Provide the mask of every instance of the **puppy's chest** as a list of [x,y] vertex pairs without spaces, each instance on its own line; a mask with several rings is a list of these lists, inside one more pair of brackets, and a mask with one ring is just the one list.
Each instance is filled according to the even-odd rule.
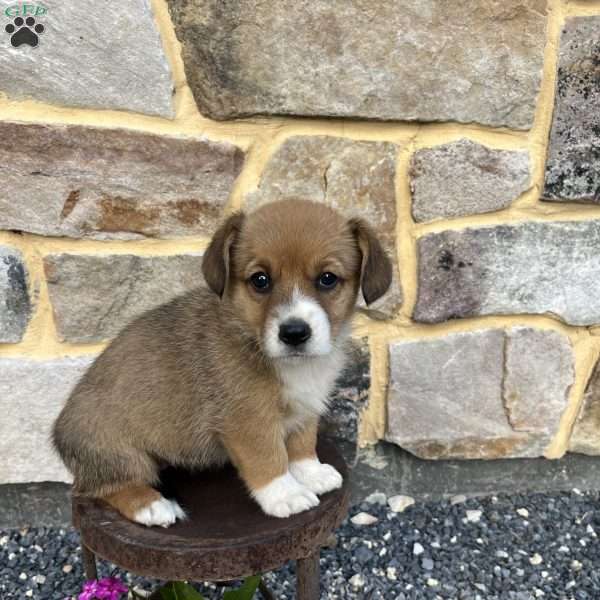
[[343,365],[343,358],[335,356],[324,359],[307,361],[297,365],[293,364],[281,368],[279,372],[282,398],[285,410],[284,425],[287,431],[299,428],[308,420],[317,418],[326,412],[329,398],[341,369]]

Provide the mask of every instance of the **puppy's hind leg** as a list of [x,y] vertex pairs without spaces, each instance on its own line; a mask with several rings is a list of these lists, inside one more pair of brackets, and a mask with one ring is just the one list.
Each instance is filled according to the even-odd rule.
[[130,520],[149,526],[169,527],[178,519],[185,519],[185,513],[176,501],[165,498],[152,486],[159,483],[158,466],[150,455],[133,447],[107,448],[90,447],[80,443],[76,447],[76,451],[72,450],[64,451],[66,447],[63,443],[61,455],[74,474],[75,483],[74,488],[75,494],[103,499]]
[[102,498],[129,519],[147,526],[154,526],[169,527],[178,519],[183,520],[186,516],[184,511],[176,501],[165,498],[156,489],[144,484],[138,485],[133,484]]

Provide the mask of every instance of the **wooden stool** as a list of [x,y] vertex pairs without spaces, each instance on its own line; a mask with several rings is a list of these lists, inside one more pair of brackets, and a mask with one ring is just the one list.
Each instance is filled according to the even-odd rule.
[[290,560],[297,560],[297,600],[318,600],[320,596],[319,571],[319,552],[331,533],[345,517],[349,502],[348,468],[332,443],[320,439],[317,451],[321,461],[333,465],[344,477],[343,487],[322,496],[318,507],[285,519],[266,516],[248,493],[233,467],[193,474],[173,469],[164,471],[164,495],[178,499],[189,518],[166,529],[155,527],[149,528],[129,521],[103,501],[79,497],[73,497],[73,523],[80,533],[85,572],[87,579],[97,579],[96,555],[136,574],[163,580],[176,580],[221,582],[233,580],[279,568]]

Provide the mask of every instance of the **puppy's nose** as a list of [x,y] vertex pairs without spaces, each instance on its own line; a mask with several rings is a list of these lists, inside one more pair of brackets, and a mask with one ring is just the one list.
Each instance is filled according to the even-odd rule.
[[279,332],[279,339],[286,344],[292,346],[297,346],[307,341],[311,335],[311,328],[305,321],[295,318],[291,318],[280,325]]

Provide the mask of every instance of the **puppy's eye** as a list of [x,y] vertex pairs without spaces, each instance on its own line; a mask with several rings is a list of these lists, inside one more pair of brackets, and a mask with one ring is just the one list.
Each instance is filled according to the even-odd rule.
[[334,273],[328,272],[323,272],[319,277],[317,281],[317,287],[323,290],[330,290],[334,288],[338,283],[339,279]]
[[250,275],[250,282],[254,288],[257,292],[264,293],[268,291],[271,284],[271,280],[268,274],[264,272],[258,272]]

